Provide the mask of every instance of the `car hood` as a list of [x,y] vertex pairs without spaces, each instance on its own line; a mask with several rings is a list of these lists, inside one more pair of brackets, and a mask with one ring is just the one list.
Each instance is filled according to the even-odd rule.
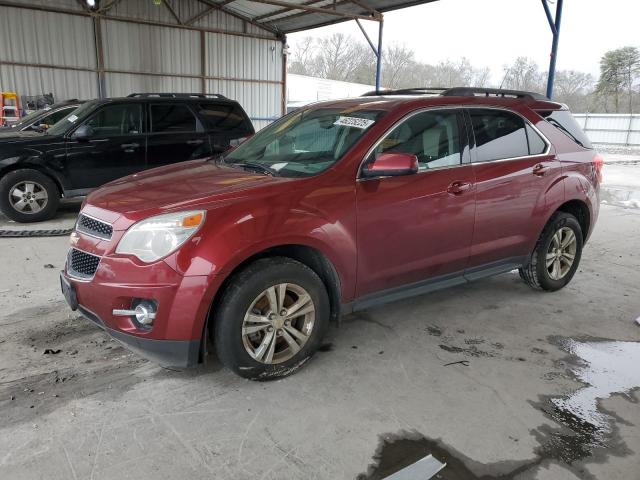
[[112,220],[100,215],[100,210],[116,213],[136,221],[147,216],[177,209],[187,209],[215,202],[246,196],[248,191],[260,187],[292,182],[294,179],[275,177],[218,164],[207,160],[195,160],[155,169],[128,176],[110,183],[93,192],[87,199],[85,208],[94,209],[93,213],[108,221]]

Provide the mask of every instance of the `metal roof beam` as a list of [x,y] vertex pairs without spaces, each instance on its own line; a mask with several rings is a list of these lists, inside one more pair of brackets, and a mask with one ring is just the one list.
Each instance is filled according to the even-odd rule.
[[229,15],[244,21],[257,27],[279,36],[281,36],[282,32],[268,25],[263,24],[255,21],[251,18],[237,13],[225,7],[226,3],[230,3],[235,0],[224,0],[223,2],[217,3],[211,0],[197,0],[201,3],[219,10]]
[[[341,12],[331,9],[314,7],[307,5],[290,3],[279,0],[247,0],[256,3],[260,3],[278,6],[291,10],[301,10],[307,12],[324,14],[341,17],[347,19],[351,19],[374,20],[379,21],[381,17],[381,14],[377,12],[368,16],[365,15],[353,14],[345,12]],[[351,3],[351,0],[344,2],[339,3]],[[337,6],[338,2],[334,5]]]
[[[291,10],[288,8],[284,8],[278,10],[261,15],[252,18],[255,21],[261,21],[267,18],[283,14],[288,12]],[[326,1],[324,0],[311,0],[303,3],[301,5],[309,6]]]
[[183,23],[180,18],[171,4],[170,0],[164,0],[164,4],[167,9],[173,17],[174,17],[178,24],[182,24]]

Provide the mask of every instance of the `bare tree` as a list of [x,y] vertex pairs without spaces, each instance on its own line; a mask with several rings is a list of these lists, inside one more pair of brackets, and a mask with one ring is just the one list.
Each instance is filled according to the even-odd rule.
[[502,83],[502,88],[530,91],[535,91],[540,92],[544,91],[544,74],[541,73],[537,64],[535,61],[526,57],[518,57],[513,64],[504,66],[504,75]]
[[288,67],[289,72],[296,74],[307,75],[314,75],[315,73],[313,70],[314,57],[316,52],[314,37],[307,36],[300,41],[293,52]]

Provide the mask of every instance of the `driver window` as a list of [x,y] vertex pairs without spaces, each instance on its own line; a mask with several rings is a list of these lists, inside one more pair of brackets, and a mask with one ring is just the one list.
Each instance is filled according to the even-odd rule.
[[118,105],[110,105],[103,108],[94,115],[84,124],[90,128],[90,137],[103,137],[129,135],[138,134],[142,132],[142,110],[140,104],[122,104]]
[[382,153],[410,153],[417,157],[419,165],[419,171],[425,171],[434,168],[461,165],[461,154],[457,112],[451,111],[428,111],[414,115],[396,127],[376,148],[374,152],[375,158]]

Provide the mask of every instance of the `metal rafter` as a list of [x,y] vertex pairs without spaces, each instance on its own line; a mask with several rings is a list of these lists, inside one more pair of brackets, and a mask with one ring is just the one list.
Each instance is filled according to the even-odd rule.
[[279,36],[282,34],[280,31],[268,25],[263,24],[256,22],[252,19],[243,15],[237,13],[225,7],[226,3],[222,4],[221,3],[217,3],[211,0],[198,0],[199,2],[204,4],[208,6],[221,11],[229,15],[244,21],[253,25],[259,28],[263,29]]
[[174,17],[178,24],[182,24],[183,23],[171,3],[170,0],[164,0],[164,2],[163,3],[172,16]]
[[[368,16],[344,12],[340,12],[336,10],[325,8],[321,8],[300,4],[294,4],[279,0],[247,0],[256,3],[260,3],[278,6],[291,10],[301,10],[307,12],[318,13],[341,17],[348,19],[377,20],[381,19],[381,14],[377,12]],[[337,2],[334,6],[346,3],[352,3],[348,0],[344,2]]]
[[[261,21],[268,18],[286,13],[292,11],[288,8],[284,8],[278,10],[261,15],[252,18],[255,21]],[[310,6],[314,4],[321,3],[327,0],[308,0],[300,5]]]

